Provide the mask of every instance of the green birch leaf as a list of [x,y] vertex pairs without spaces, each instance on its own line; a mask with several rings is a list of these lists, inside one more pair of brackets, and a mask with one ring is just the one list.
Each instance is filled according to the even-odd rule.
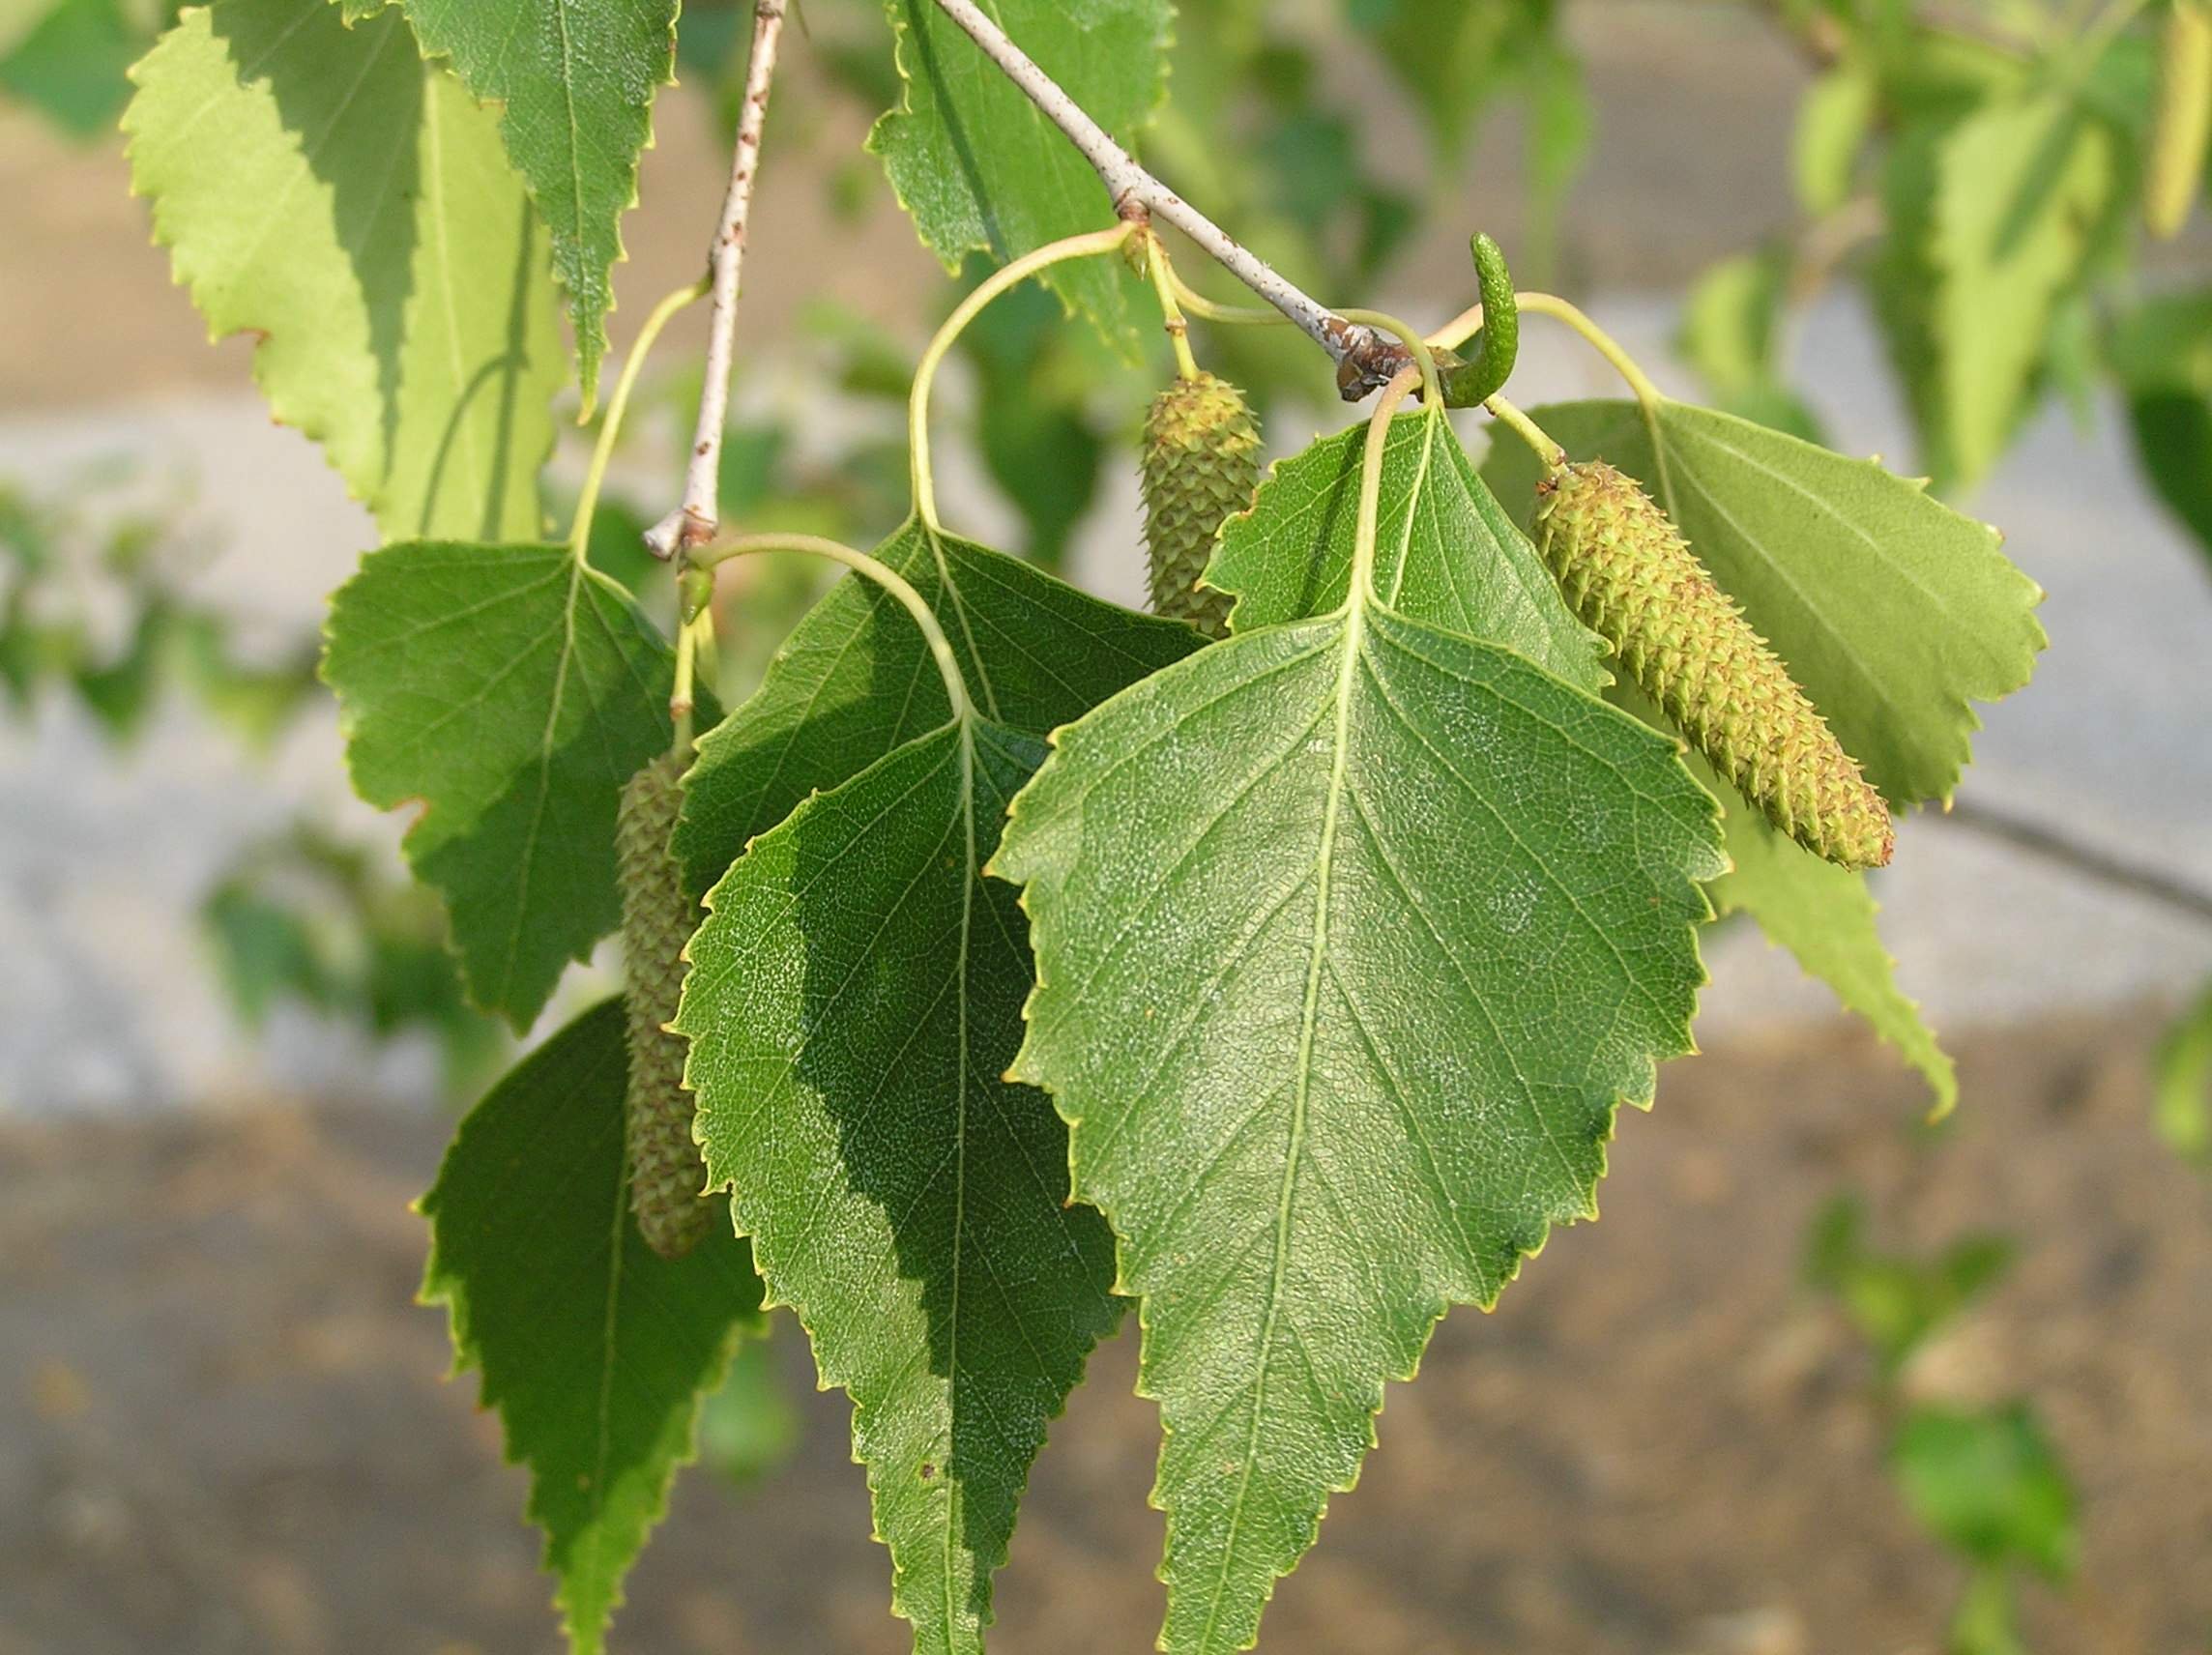
[[1820,73],[1807,89],[1801,101],[1791,147],[1791,171],[1798,207],[1809,217],[1819,217],[1842,208],[1851,191],[1858,157],[1873,127],[1881,88],[1868,64],[1847,60]]
[[1925,120],[1904,128],[1889,144],[1877,174],[1886,233],[1861,267],[1875,317],[1882,334],[1890,365],[1904,392],[1918,444],[1917,465],[1929,474],[1938,491],[1947,491],[1959,480],[1960,469],[1951,448],[1951,421],[1947,418],[1941,344],[1936,335],[1938,276],[1931,254],[1934,208],[1945,127]]
[[1032,982],[1024,924],[1012,889],[981,876],[1008,799],[1044,755],[1037,739],[975,717],[917,737],[763,834],[711,892],[676,1027],[693,1041],[689,1068],[711,1184],[729,1183],[739,1231],[751,1236],[773,1302],[791,1303],[811,1334],[822,1378],[852,1395],[856,1455],[867,1467],[877,1532],[893,1557],[893,1608],[913,1623],[917,1651],[980,1651],[993,1573],[1004,1560],[1030,1466],[1095,1343],[1115,1326],[1111,1235],[1095,1211],[1067,1205],[1066,1132],[1042,1094],[1003,1078],[1021,1037],[1021,1007]]
[[1719,914],[1749,913],[1771,943],[1788,949],[1806,973],[1830,986],[1845,1008],[1861,1017],[1928,1080],[1937,1117],[1949,1113],[1959,1099],[1956,1072],[1915,1002],[1904,995],[1895,981],[1895,965],[1876,927],[1877,908],[1864,874],[1830,864],[1779,832],[1715,777],[1706,776],[1707,784],[1723,801],[1725,844],[1733,868],[1709,888]]
[[1143,1299],[1142,1392],[1160,1401],[1165,1435],[1153,1498],[1168,1512],[1166,1650],[1194,1653],[1249,1648],[1273,1583],[1313,1542],[1329,1494],[1352,1486],[1387,1379],[1410,1378],[1434,1324],[1451,1302],[1491,1303],[1553,1224],[1589,1216],[1618,1102],[1648,1103],[1656,1060],[1684,1049],[1701,972],[1694,930],[1710,913],[1698,883],[1722,871],[1712,801],[1676,762],[1672,741],[1511,653],[1401,615],[1360,578],[1337,612],[1236,635],[1149,678],[1055,735],[1053,755],[1014,804],[994,871],[1024,885],[1038,981],[1014,1076],[1048,1089],[1071,1128],[1076,1195],[1106,1212],[1119,1239],[1120,1289]]
[[[1397,415],[1385,443],[1379,501],[1378,579],[1395,591],[1394,607],[1406,617],[1512,648],[1558,677],[1594,692],[1606,682],[1601,642],[1572,616],[1535,549],[1472,467],[1441,409]],[[1360,467],[1368,425],[1362,421],[1273,465],[1250,509],[1225,524],[1205,583],[1237,595],[1231,627],[1239,633],[1324,613],[1343,603],[1353,560]]]
[[2021,1562],[2058,1582],[2072,1577],[2079,1553],[2077,1494],[2030,1406],[2015,1403],[1979,1410],[1925,1404],[1911,1408],[1900,1426],[1892,1450],[1893,1465],[1906,1498],[1923,1524],[1954,1551],[1986,1567]]
[[500,134],[550,231],[553,266],[568,293],[585,405],[592,406],[606,340],[605,317],[612,308],[611,268],[624,258],[620,217],[635,203],[639,157],[651,140],[651,108],[657,88],[672,79],[678,0],[400,0],[426,55],[447,58],[471,92],[499,110]]
[[375,551],[334,597],[322,671],[338,698],[353,785],[365,800],[383,809],[420,800],[424,809],[402,847],[417,876],[443,893],[470,999],[523,1031],[534,1021],[569,959],[581,959],[620,922],[613,840],[619,791],[632,773],[672,740],[667,707],[674,672],[668,648],[625,591],[561,546],[423,542]]
[[418,1204],[432,1232],[422,1299],[449,1307],[457,1370],[480,1369],[481,1404],[500,1411],[509,1459],[531,1469],[528,1518],[545,1531],[544,1566],[559,1579],[555,1601],[575,1651],[597,1652],[621,1597],[621,1580],[660,1519],[675,1471],[693,1458],[700,1399],[718,1385],[741,1334],[758,1328],[762,1288],[743,1244],[721,1226],[688,1257],[671,1263],[648,1249],[629,1215],[625,1180],[623,1116],[626,1068],[622,1002],[617,998],[582,1015],[525,1059],[463,1120],[431,1190]]
[[2139,466],[2162,502],[2194,536],[2207,558],[2212,558],[2212,290],[2150,298],[2122,318],[2112,333],[2109,355],[2125,395]]
[[[758,692],[700,740],[674,843],[692,888],[705,890],[722,876],[752,837],[778,824],[812,792],[835,787],[901,744],[943,724],[951,714],[938,671],[913,620],[872,582],[847,578],[831,589],[779,648]],[[1121,688],[1198,648],[1203,640],[1187,625],[1131,612],[1091,596],[1025,564],[909,519],[874,555],[916,587],[939,618],[980,711],[1000,723],[1040,737]]]
[[500,149],[495,122],[451,78],[425,66],[403,17],[392,11],[348,27],[329,0],[229,0],[189,13],[132,73],[138,89],[125,117],[135,192],[152,197],[155,233],[217,337],[247,330],[262,336],[253,368],[276,418],[311,436],[388,537],[522,538],[541,532],[537,475],[553,443],[549,400],[565,378],[542,227]]
[[2115,187],[2116,160],[2109,132],[2065,94],[2055,91],[1991,105],[1964,121],[1944,138],[1937,156],[1927,255],[1936,276],[1932,324],[1945,442],[1943,447],[1963,485],[1981,479],[2007,446],[2028,404],[2059,301],[2080,278]]
[[2212,1172],[2212,984],[2207,984],[2195,1001],[2169,1027],[2159,1043],[2153,1061],[2153,1120],[2158,1133],[2173,1152],[2194,1166]]
[[69,137],[82,141],[105,135],[129,97],[128,70],[151,43],[154,18],[119,0],[60,0],[42,9],[33,3],[26,17],[11,15],[11,8],[0,7],[0,92],[34,108]]
[[[1109,225],[1114,211],[1093,170],[1066,139],[930,0],[888,0],[903,94],[900,104],[882,117],[868,140],[924,242],[955,274],[969,251],[983,251],[1002,264],[1057,239]],[[1170,0],[998,0],[988,9],[1006,33],[1116,138],[1130,148],[1164,96]],[[1137,324],[1130,309],[1127,273],[1117,260],[1088,259],[1059,265],[1041,276],[1070,309],[1083,311],[1110,338],[1133,351]]]
[[[1577,457],[1602,457],[1641,480],[1669,510],[1702,562],[1781,656],[1867,776],[1895,806],[1951,797],[1980,723],[1971,703],[1996,700],[2025,684],[2046,639],[2033,612],[2043,595],[2000,551],[1997,531],[1951,510],[1911,480],[1722,412],[1663,400],[1655,412],[1664,463],[1634,402],[1583,402],[1537,409],[1531,415]],[[1538,466],[1523,444],[1496,443],[1484,471],[1499,497],[1524,515],[1533,508]]]

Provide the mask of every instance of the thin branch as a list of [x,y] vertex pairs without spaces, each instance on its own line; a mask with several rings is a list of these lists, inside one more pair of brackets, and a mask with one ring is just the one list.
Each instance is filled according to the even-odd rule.
[[972,0],[935,0],[938,6],[1072,143],[1096,171],[1120,216],[1155,218],[1172,225],[1320,344],[1339,365],[1338,386],[1346,400],[1355,400],[1385,385],[1412,360],[1405,348],[1373,328],[1347,319],[1320,304],[1241,245],[1140,164]]
[[736,319],[750,207],[787,0],[755,0],[753,36],[735,145],[732,173],[709,264],[712,276],[712,320],[699,412],[682,504],[645,534],[648,549],[663,560],[712,539],[718,530],[718,474],[733,359]]
[[2206,924],[2212,924],[2212,891],[2126,859],[2108,851],[2080,842],[2044,822],[2032,820],[1988,804],[1960,799],[1939,820],[1965,827],[2088,878],[2175,911]]

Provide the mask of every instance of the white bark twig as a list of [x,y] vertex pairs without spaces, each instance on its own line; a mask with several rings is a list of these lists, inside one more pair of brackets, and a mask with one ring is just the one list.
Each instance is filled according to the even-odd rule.
[[682,503],[645,534],[647,548],[663,560],[712,539],[718,530],[718,471],[727,406],[742,260],[762,137],[788,0],[755,0],[753,36],[735,145],[732,171],[717,232],[709,256],[712,284],[711,329],[698,417]]
[[1372,328],[1344,319],[1306,294],[1147,170],[972,0],[936,0],[938,6],[1072,143],[1096,171],[1119,215],[1149,215],[1175,226],[1204,251],[1319,343],[1339,365],[1339,390],[1352,401],[1387,383],[1412,359],[1401,345]]

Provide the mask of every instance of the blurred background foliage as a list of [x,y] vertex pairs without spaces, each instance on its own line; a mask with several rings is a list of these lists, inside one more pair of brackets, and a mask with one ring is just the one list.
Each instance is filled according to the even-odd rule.
[[[1863,290],[1918,436],[1917,464],[1946,495],[1968,496],[2046,401],[2123,406],[2142,477],[2212,562],[2212,288],[2203,260],[2157,256],[2173,216],[2145,199],[2146,184],[2189,135],[2159,73],[2177,30],[2212,24],[2195,0],[1744,0],[1795,44],[1812,71],[1788,155],[1793,212],[1695,279],[1682,305],[1674,346],[1719,407],[1818,440],[1819,429],[1792,367],[1798,318],[1836,283]],[[1523,286],[1571,285],[1560,231],[1603,108],[1595,107],[1556,0],[1184,0],[1177,23],[1170,94],[1142,145],[1150,162],[1305,288],[1347,304],[1388,292],[1394,262],[1426,221],[1460,196],[1492,113],[1518,111],[1521,233],[1511,252]],[[0,698],[19,714],[44,695],[73,697],[117,745],[131,743],[163,695],[190,697],[244,744],[264,749],[318,700],[312,639],[275,655],[244,646],[231,620],[185,595],[195,558],[156,508],[98,509],[128,479],[100,476],[0,488]],[[2005,1273],[2012,1247],[2001,1235],[1971,1236],[1921,1257],[1874,1250],[1861,1205],[1847,1191],[1812,1226],[1805,1274],[1865,1340],[1870,1405],[1885,1419],[1899,1496],[1962,1568],[1955,1655],[2014,1652],[2017,1582],[2068,1580],[2076,1551],[2074,1493],[2026,1400],[1968,1406],[1914,1386],[1914,1360]],[[211,948],[241,1021],[255,1028],[287,1000],[384,1037],[428,1031],[461,1102],[505,1056],[506,1037],[463,1004],[434,901],[390,861],[304,822],[279,827],[217,884],[202,910]],[[975,453],[1015,519],[1026,555],[1059,569],[1110,465],[1124,464],[1157,365],[1126,363],[1034,286],[987,310],[958,345],[976,389]],[[868,540],[904,510],[903,412],[913,347],[864,315],[823,300],[786,342],[810,392],[767,414],[742,393],[722,459],[725,513],[748,526]],[[127,70],[175,15],[169,0],[0,0],[0,92],[82,142],[107,139],[129,93]],[[722,699],[741,697],[824,580],[799,562],[751,559],[724,595]],[[803,39],[832,94],[870,117],[897,100],[887,15],[876,0],[803,0]],[[708,1459],[741,1482],[790,1454],[799,1420],[760,1350],[750,1346],[702,1425]],[[2212,1168],[2212,991],[2205,992],[2160,1049],[2155,1124],[2178,1155]],[[678,78],[734,125],[749,8],[687,5],[679,29]],[[1214,364],[1266,407],[1313,399],[1310,347],[1287,330],[1226,330],[1208,336]],[[622,496],[619,474],[595,521],[591,561],[663,608],[666,572],[641,550],[651,501]],[[635,476],[673,476],[698,388],[694,365],[651,380],[629,442]],[[884,186],[873,157],[855,152],[829,173],[831,211],[856,218]],[[1424,152],[1378,165],[1374,87],[1416,116]],[[975,262],[942,293],[941,315],[984,274]],[[800,421],[827,396],[853,418]],[[2202,204],[2202,134],[2189,164]],[[821,426],[855,434],[826,451]]]

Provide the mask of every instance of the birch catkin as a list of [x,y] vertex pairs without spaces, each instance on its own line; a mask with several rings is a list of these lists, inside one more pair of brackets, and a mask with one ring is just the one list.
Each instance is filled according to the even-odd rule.
[[649,763],[625,786],[617,817],[617,860],[624,919],[629,1066],[626,1119],[631,1203],[641,1234],[654,1251],[665,1258],[681,1258],[705,1238],[714,1206],[702,1197],[705,1166],[692,1136],[693,1097],[682,1085],[687,1042],[664,1028],[675,1016],[684,979],[683,948],[697,921],[695,907],[684,890],[678,863],[668,848],[681,801],[681,761],[671,752]]
[[1210,637],[1224,637],[1233,597],[1199,584],[1222,524],[1233,514],[1251,507],[1259,477],[1260,431],[1240,391],[1210,373],[1201,372],[1162,391],[1151,405],[1144,430],[1142,467],[1151,598],[1155,614],[1186,621]]
[[1735,789],[1797,842],[1832,862],[1855,869],[1883,865],[1892,856],[1893,830],[1889,810],[1783,664],[1700,564],[1674,523],[1633,479],[1599,460],[1558,466],[1540,483],[1535,540],[1578,616],[1607,640],[1630,679],[1657,703]]

